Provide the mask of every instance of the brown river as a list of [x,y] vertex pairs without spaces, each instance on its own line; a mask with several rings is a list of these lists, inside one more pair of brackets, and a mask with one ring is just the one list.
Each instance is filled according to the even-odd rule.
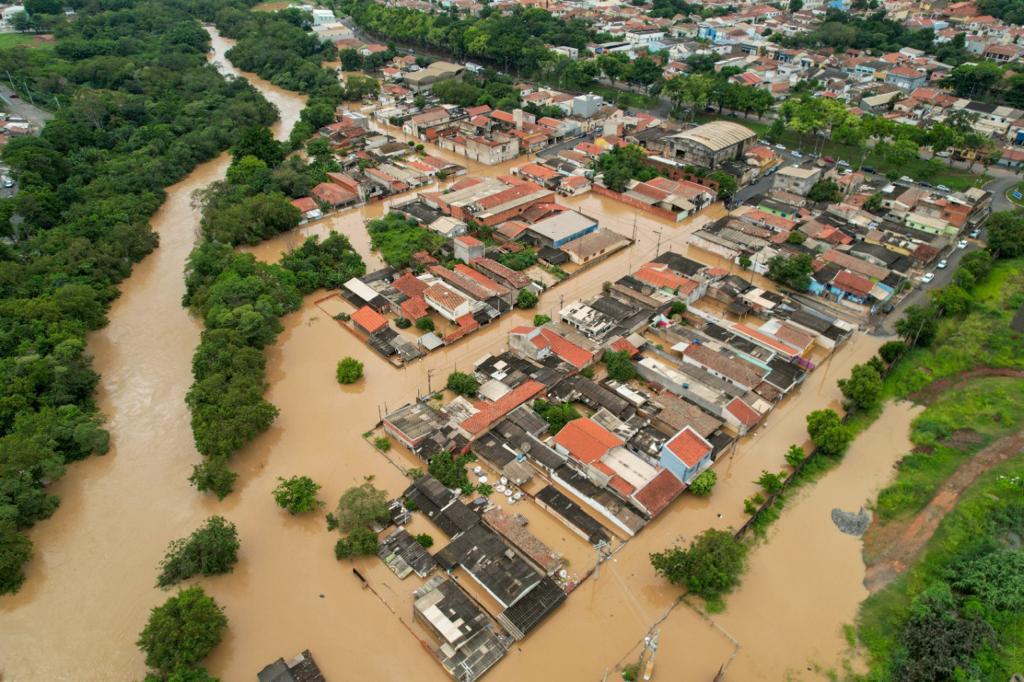
[[[54,489],[63,502],[54,517],[31,530],[36,552],[20,594],[0,599],[0,675],[5,680],[129,680],[144,677],[144,662],[134,642],[151,608],[168,597],[154,586],[158,564],[169,540],[186,535],[213,513],[236,523],[243,544],[235,572],[201,582],[227,611],[228,633],[206,663],[211,672],[226,681],[252,680],[262,665],[309,648],[330,680],[443,680],[447,677],[409,631],[412,581],[400,582],[375,558],[356,561],[377,594],[360,588],[347,563],[336,562],[322,517],[295,519],[279,511],[270,494],[279,476],[309,475],[323,485],[321,497],[329,502],[366,475],[395,495],[405,486],[403,475],[359,437],[378,420],[378,411],[400,405],[427,387],[429,370],[435,383],[456,367],[466,367],[489,351],[504,348],[506,331],[527,318],[517,313],[406,369],[393,369],[311,303],[284,319],[285,330],[268,353],[269,398],[282,412],[270,430],[233,457],[233,468],[241,474],[234,493],[223,502],[198,494],[186,480],[197,456],[183,399],[191,381],[190,364],[201,326],[181,306],[184,262],[196,239],[198,216],[190,204],[190,193],[222,177],[230,160],[223,154],[169,189],[167,201],[152,219],[161,247],[136,267],[110,312],[110,324],[89,341],[96,368],[102,375],[98,399],[112,437],[111,453],[72,465]],[[858,439],[842,465],[795,499],[755,552],[742,586],[727,599],[727,611],[708,620],[686,607],[675,608],[662,624],[656,680],[709,680],[732,657],[726,680],[816,678],[808,668],[836,666],[845,646],[842,630],[865,595],[859,540],[839,533],[828,518],[833,506],[855,511],[885,484],[894,461],[908,449],[907,432],[913,409],[891,405],[876,424]],[[805,413],[839,402],[835,381],[874,352],[882,340],[858,334],[767,419],[768,423],[718,464],[719,484],[709,500],[684,496],[573,593],[565,605],[489,673],[488,680],[599,680],[636,656],[636,645],[679,593],[652,573],[647,555],[712,527],[739,526],[744,520],[742,505],[762,469],[779,470],[788,445],[805,441]],[[598,291],[603,281],[617,278],[663,249],[686,252],[685,239],[706,217],[674,225],[635,212],[608,199],[589,195],[568,201],[626,236],[637,228],[637,243],[545,294],[540,307],[546,313],[566,301]],[[271,260],[309,233],[345,232],[372,268],[380,262],[369,250],[362,220],[380,214],[380,204],[331,217],[253,249],[258,257]],[[550,518],[530,513],[536,532],[571,558],[573,571],[585,572],[590,551]],[[284,139],[304,104],[303,98],[244,74],[282,112],[274,134]],[[334,380],[335,363],[347,354],[365,362],[365,381],[344,390]],[[214,58],[225,72],[236,73],[223,55],[231,42],[214,35]],[[471,167],[469,172],[499,174],[509,167]],[[709,263],[716,259],[696,250],[692,256]],[[432,148],[432,152],[466,165],[466,161]]]

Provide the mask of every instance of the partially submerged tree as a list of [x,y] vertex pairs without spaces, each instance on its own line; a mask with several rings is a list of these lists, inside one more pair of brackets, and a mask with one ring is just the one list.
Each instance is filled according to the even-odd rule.
[[676,547],[650,555],[652,565],[658,573],[674,584],[684,587],[709,601],[717,601],[737,585],[745,563],[747,546],[734,538],[733,534],[727,530],[707,529],[696,537],[687,550]]
[[295,515],[315,511],[325,505],[317,496],[321,486],[307,476],[294,476],[287,479],[278,477],[279,484],[272,493],[276,503],[290,514]]
[[227,619],[222,610],[212,598],[206,595],[201,587],[191,587],[168,599],[163,605],[153,608],[148,621],[137,641],[137,645],[145,654],[146,665],[165,674],[193,667],[200,663],[221,640],[223,630],[227,625]]
[[157,582],[158,586],[165,587],[197,575],[209,576],[230,572],[237,561],[238,550],[240,545],[235,525],[218,516],[213,516],[187,538],[176,539],[170,543],[166,554],[160,565],[161,570]]

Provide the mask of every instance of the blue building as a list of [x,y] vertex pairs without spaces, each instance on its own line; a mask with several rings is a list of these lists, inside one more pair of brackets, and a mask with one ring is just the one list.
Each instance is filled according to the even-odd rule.
[[688,485],[702,470],[709,466],[712,460],[712,445],[702,437],[690,426],[686,426],[662,446],[659,463],[683,483]]

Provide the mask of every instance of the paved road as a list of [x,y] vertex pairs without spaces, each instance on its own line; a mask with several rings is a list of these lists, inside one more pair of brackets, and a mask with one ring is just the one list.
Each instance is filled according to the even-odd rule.
[[37,129],[41,129],[45,123],[53,118],[53,114],[38,107],[34,106],[20,97],[14,97],[14,92],[6,85],[0,84],[0,101],[2,101],[3,109],[9,114],[23,117],[36,127]]

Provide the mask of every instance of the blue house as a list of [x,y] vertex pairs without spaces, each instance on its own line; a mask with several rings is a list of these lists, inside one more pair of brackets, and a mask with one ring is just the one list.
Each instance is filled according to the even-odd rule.
[[690,426],[686,426],[662,446],[659,463],[683,483],[688,485],[692,479],[710,464],[712,460],[712,445],[702,437]]

